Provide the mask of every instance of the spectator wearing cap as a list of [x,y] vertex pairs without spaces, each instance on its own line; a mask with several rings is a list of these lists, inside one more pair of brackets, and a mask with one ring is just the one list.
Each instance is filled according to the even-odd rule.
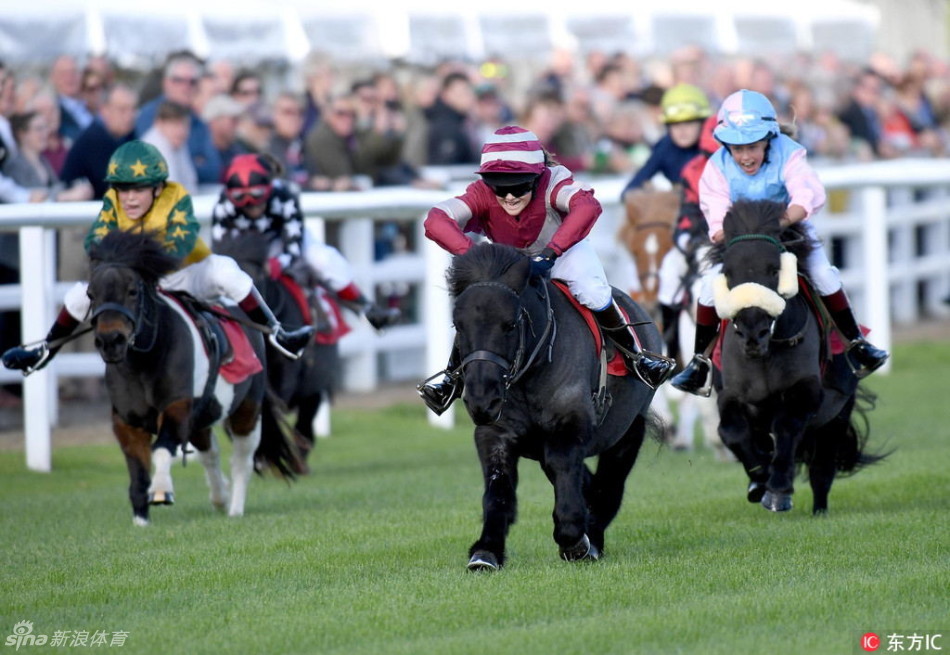
[[141,107],[136,123],[136,135],[141,137],[154,123],[159,104],[167,100],[186,107],[189,113],[188,152],[197,175],[198,184],[215,184],[219,183],[222,168],[219,155],[213,144],[208,126],[195,111],[195,106],[201,74],[201,64],[192,54],[178,53],[169,58],[164,68],[161,84],[162,92],[160,96]]
[[117,148],[133,138],[136,113],[135,107],[137,98],[135,92],[125,85],[116,85],[108,91],[100,113],[89,127],[80,134],[67,155],[60,177],[64,183],[70,184],[78,180],[86,180],[92,185],[94,199],[101,199],[109,188],[105,180],[109,160]]
[[[208,126],[214,146],[222,163],[222,171],[226,171],[235,156],[249,152],[238,140],[237,131],[239,119],[245,108],[227,94],[220,93],[211,97],[204,106],[202,118]],[[223,174],[220,181],[224,182]]]

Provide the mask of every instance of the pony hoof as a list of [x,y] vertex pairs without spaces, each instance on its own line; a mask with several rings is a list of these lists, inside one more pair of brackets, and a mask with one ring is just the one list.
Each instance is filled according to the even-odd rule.
[[566,561],[577,561],[585,559],[595,560],[599,558],[600,554],[598,550],[592,546],[586,533],[575,545],[569,548],[560,550],[560,558]]
[[761,502],[762,506],[771,511],[776,512],[782,512],[791,510],[793,506],[792,496],[789,494],[767,491],[763,496]]
[[749,485],[747,491],[747,498],[750,503],[756,503],[762,501],[763,497],[766,493],[766,487],[763,483],[752,481]]
[[827,506],[822,508],[814,508],[812,514],[813,516],[818,517],[826,517],[828,514],[828,510]]
[[150,523],[148,518],[140,516],[135,515],[133,518],[133,525],[139,527],[147,527]]
[[150,493],[148,497],[148,501],[150,505],[174,505],[174,492],[164,492],[160,491]]
[[467,565],[467,569],[471,571],[496,571],[500,569],[500,565],[495,555],[488,551],[480,550],[473,553]]

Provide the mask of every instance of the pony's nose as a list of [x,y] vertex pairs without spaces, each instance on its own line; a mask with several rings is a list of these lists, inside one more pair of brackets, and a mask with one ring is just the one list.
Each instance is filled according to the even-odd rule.
[[126,335],[116,331],[117,332],[97,333],[95,337],[95,346],[105,361],[109,362],[113,362],[123,358],[128,342]]

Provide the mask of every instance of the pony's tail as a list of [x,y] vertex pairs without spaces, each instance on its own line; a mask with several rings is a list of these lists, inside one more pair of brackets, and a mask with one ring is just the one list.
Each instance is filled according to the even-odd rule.
[[305,475],[310,472],[299,446],[305,440],[288,421],[282,408],[283,404],[269,386],[263,400],[261,415],[261,441],[255,453],[255,471],[260,474],[269,469],[288,481],[295,479],[297,475]]
[[[856,390],[850,415],[842,432],[832,437],[836,443],[834,458],[835,469],[839,475],[846,476],[855,474],[863,468],[884,460],[892,451],[881,453],[868,453],[866,448],[870,432],[868,414],[876,405],[877,396],[871,391],[859,385]],[[839,422],[838,418],[831,422],[830,427]]]

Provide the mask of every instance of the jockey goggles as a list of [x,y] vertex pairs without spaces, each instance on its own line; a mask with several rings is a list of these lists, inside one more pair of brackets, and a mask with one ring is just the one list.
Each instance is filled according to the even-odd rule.
[[259,203],[265,200],[269,197],[271,190],[271,185],[257,185],[249,187],[233,188],[228,188],[225,192],[228,199],[237,207],[243,207]]
[[520,198],[533,191],[536,185],[536,179],[530,181],[512,185],[502,185],[486,182],[485,183],[492,191],[496,197],[505,198],[509,194],[516,198]]

